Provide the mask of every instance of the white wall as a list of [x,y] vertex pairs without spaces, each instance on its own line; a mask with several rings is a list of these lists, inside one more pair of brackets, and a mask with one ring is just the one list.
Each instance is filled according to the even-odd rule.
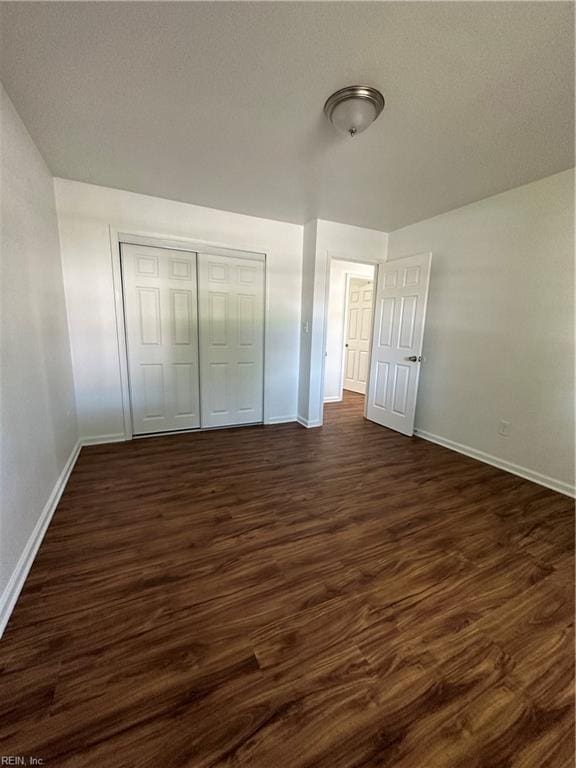
[[370,265],[341,260],[333,259],[330,265],[330,275],[326,339],[326,346],[324,384],[324,402],[331,402],[342,400],[342,374],[345,314],[346,302],[346,278],[350,274],[373,279],[374,273],[374,267]]
[[37,526],[43,522],[42,514],[76,446],[77,433],[70,354],[52,177],[3,88],[0,86],[1,134],[1,315],[0,452],[0,633],[11,603],[16,596],[27,550]]
[[[302,299],[303,315],[300,368],[300,384],[298,420],[309,427],[321,426],[323,418],[323,376],[329,275],[328,271],[331,258],[339,258],[357,262],[382,262],[386,260],[387,234],[379,231],[322,220],[314,220],[305,225],[305,240],[303,274],[303,292]],[[308,332],[304,329],[307,321]]]
[[[389,259],[426,251],[433,251],[430,291],[416,422],[417,429],[462,445],[551,479],[557,487],[574,486],[574,179],[570,170],[393,232],[389,236]],[[498,436],[499,421],[511,421],[510,437]]]
[[317,220],[313,220],[304,224],[303,237],[302,291],[301,304],[301,327],[298,400],[298,419],[305,424],[309,408],[311,364],[312,320],[314,309],[314,288],[317,230]]
[[126,233],[189,239],[222,246],[266,253],[269,291],[268,344],[266,348],[268,421],[287,421],[296,419],[297,406],[302,262],[302,226],[262,219],[56,178],[55,183],[70,330],[77,405],[81,437],[91,439],[121,437],[124,432],[119,362],[114,303],[110,226]]

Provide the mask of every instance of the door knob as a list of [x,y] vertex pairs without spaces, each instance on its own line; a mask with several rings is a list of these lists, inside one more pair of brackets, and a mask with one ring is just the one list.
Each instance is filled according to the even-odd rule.
[[412,356],[407,357],[407,360],[413,362],[420,362],[422,358],[421,357],[421,356],[412,355]]

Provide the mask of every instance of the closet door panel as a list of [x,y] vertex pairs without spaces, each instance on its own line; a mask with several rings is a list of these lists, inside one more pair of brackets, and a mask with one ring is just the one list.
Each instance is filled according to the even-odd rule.
[[197,301],[196,253],[152,247],[122,244],[121,255],[130,393],[133,429],[135,435],[195,428],[200,426]]
[[200,368],[202,427],[228,426],[261,422],[263,417],[264,287],[264,263],[247,259],[203,254],[198,255]]

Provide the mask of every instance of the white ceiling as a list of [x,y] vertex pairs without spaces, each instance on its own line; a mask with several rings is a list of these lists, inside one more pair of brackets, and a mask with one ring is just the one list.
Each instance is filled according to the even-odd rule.
[[[300,223],[318,217],[387,231],[574,166],[574,8],[569,2],[195,3],[148,2],[48,3],[2,2],[1,78],[54,175],[222,209]],[[383,91],[387,104],[379,120],[364,134],[352,139],[338,135],[321,112],[326,97],[337,88],[358,82],[374,85]]]

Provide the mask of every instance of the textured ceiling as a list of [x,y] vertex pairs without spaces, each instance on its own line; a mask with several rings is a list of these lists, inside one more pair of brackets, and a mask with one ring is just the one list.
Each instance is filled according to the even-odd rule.
[[[229,210],[299,223],[317,217],[389,231],[574,165],[574,45],[573,4],[560,2],[204,3],[2,2],[1,76],[6,88],[54,175]],[[380,119],[365,133],[353,139],[339,136],[323,117],[322,104],[332,91],[354,82],[379,86],[387,102]]]

